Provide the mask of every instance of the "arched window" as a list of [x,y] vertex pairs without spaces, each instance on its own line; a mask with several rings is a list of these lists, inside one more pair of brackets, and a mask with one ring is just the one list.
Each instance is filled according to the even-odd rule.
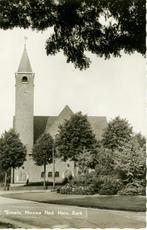
[[52,172],[50,172],[52,171],[48,172],[48,177],[52,177]]
[[41,178],[45,177],[44,176],[44,172],[41,172]]
[[55,173],[55,177],[59,177],[59,171],[56,171]]
[[22,77],[22,82],[25,83],[27,83],[28,82],[28,78],[25,76]]

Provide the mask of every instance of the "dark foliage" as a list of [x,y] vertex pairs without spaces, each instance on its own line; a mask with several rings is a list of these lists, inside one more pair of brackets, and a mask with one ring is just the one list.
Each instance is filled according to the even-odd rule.
[[121,150],[130,140],[133,135],[132,127],[130,125],[126,119],[121,119],[120,117],[116,117],[116,118],[109,122],[108,125],[103,134],[103,138],[102,142],[105,149],[106,148],[112,150],[112,151],[117,150]]
[[0,139],[0,169],[4,172],[8,171],[11,167],[13,168],[21,167],[26,159],[26,149],[19,138],[19,135],[12,129],[9,131],[4,133]]
[[41,165],[46,165],[50,163],[52,163],[52,159],[53,143],[53,138],[48,134],[42,134],[36,142],[33,148],[32,157],[36,165],[43,166]]
[[88,186],[69,184],[67,184],[63,186],[57,191],[60,192],[62,194],[74,194],[87,195],[91,195],[95,193],[93,187],[93,185],[86,185]]
[[135,134],[134,138],[136,139],[140,147],[140,148],[144,149],[145,152],[146,146],[146,140],[144,136],[140,133],[136,133],[138,134]]
[[129,183],[119,191],[118,192],[119,195],[145,195],[146,193],[146,187],[142,185],[140,181],[135,181],[131,183]]
[[50,134],[44,133],[38,138],[38,139],[35,144],[33,148],[32,155],[32,157],[36,165],[40,166],[44,166],[44,170],[43,174],[44,180],[44,187],[46,190],[46,168],[47,164],[49,164],[53,162],[53,147],[54,143],[53,139]]
[[123,184],[121,180],[121,179],[110,176],[104,176],[106,177],[101,177],[100,179],[101,183],[102,183],[98,192],[99,194],[104,195],[113,195],[117,193],[123,186]]
[[115,173],[114,170],[114,168],[113,153],[111,149],[107,149],[102,146],[98,149],[97,148],[97,153],[96,157],[97,161],[97,164],[95,164],[95,173],[97,176],[102,175],[111,175]]
[[87,116],[80,114],[82,113],[78,113],[73,115],[70,119],[71,120],[66,120],[63,125],[59,126],[59,130],[57,135],[56,138],[56,144],[58,155],[58,157],[61,157],[64,161],[68,160],[72,160],[76,162],[78,159],[78,157],[84,150],[93,151],[95,147],[96,141],[95,136],[92,131],[92,129],[87,119]]
[[95,173],[87,173],[83,175],[79,175],[77,178],[73,178],[70,183],[71,184],[79,186],[83,185],[81,186],[86,186],[92,184],[93,184],[94,178],[95,177]]
[[86,55],[87,50],[100,57],[110,58],[110,56],[119,57],[122,49],[129,54],[135,51],[145,55],[145,0],[56,0],[28,0],[0,0],[0,28],[5,29],[11,29],[15,27],[28,28],[30,27],[37,30],[42,31],[51,27],[53,28],[53,32],[46,43],[46,49],[47,55],[53,55],[62,50],[68,62],[72,62],[78,69],[85,69],[89,67],[90,63],[90,59]]

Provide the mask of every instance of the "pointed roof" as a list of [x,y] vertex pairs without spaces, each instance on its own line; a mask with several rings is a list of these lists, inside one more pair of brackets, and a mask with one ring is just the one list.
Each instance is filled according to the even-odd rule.
[[[34,142],[44,133],[50,133],[53,137],[57,134],[58,130],[58,126],[59,124],[63,124],[64,121],[70,119],[70,117],[74,114],[68,106],[66,106],[58,116],[34,116]],[[102,139],[102,135],[104,131],[104,130],[107,126],[107,121],[106,117],[92,116],[88,116],[88,120],[95,135],[97,140],[101,140]],[[15,120],[15,117],[14,118]]]
[[73,113],[69,106],[67,104],[60,113],[58,117],[61,119],[62,118],[67,117],[71,117],[69,116],[73,115]]
[[27,52],[26,46],[25,44],[24,49],[21,59],[18,69],[18,71],[16,72],[23,73],[32,72],[32,70],[31,66]]
[[66,105],[62,111],[60,113],[52,124],[52,125],[49,124],[49,120],[47,123],[46,130],[45,129],[46,133],[49,133],[53,136],[55,136],[57,133],[59,125],[62,125],[63,124],[65,120],[69,120],[73,114],[72,110],[70,109],[68,105]]

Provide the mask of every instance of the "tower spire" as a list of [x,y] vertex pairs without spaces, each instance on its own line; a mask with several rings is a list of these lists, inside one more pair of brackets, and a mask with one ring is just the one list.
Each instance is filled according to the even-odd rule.
[[25,73],[32,72],[32,70],[29,58],[27,53],[26,44],[27,37],[25,37],[24,49],[23,52],[20,63],[18,69],[17,73],[18,72],[21,73]]

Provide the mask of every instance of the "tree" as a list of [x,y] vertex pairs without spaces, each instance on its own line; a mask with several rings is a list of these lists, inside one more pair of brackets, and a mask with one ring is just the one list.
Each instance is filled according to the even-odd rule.
[[7,179],[7,175],[11,168],[14,170],[15,169],[21,167],[26,159],[26,147],[24,146],[19,138],[19,135],[12,129],[11,129],[7,132],[6,130],[4,134],[3,133],[0,139],[0,167],[1,171],[5,172],[5,186],[6,188]]
[[50,134],[43,133],[39,138],[38,138],[33,148],[32,157],[36,165],[45,167],[44,168],[43,176],[44,178],[44,189],[46,186],[46,165],[52,163],[53,159],[53,139]]
[[77,157],[78,165],[80,174],[86,174],[89,170],[90,168],[94,168],[92,167],[94,164],[93,154],[89,151],[87,151],[84,149],[82,153]]
[[74,161],[75,170],[74,172],[75,177],[76,175],[76,163],[78,160],[79,155],[83,153],[84,150],[90,151],[90,152],[94,151],[96,143],[95,135],[94,135],[92,130],[90,124],[87,119],[87,116],[82,114],[81,112],[78,113],[71,116],[70,120],[66,120],[63,125],[60,125],[59,128],[58,133],[56,137],[56,141],[55,141],[57,149],[58,155],[61,159],[65,161],[68,160]]
[[95,158],[97,159],[97,162],[95,166],[95,171],[97,176],[102,175],[109,175],[111,177],[113,174],[114,176],[114,168],[113,153],[111,149],[107,149],[102,146],[97,150],[97,154]]
[[4,182],[4,175],[5,175],[4,171],[0,168],[0,184]]
[[122,119],[119,117],[114,118],[116,119],[111,120],[108,124],[108,125],[105,130],[102,136],[103,136],[102,142],[104,147],[108,149],[115,150],[120,150],[125,144],[129,142],[133,135],[132,127],[130,125],[126,119]]
[[140,147],[144,149],[145,151],[146,145],[146,140],[144,136],[140,133],[138,133],[134,135],[134,137],[138,143]]
[[125,146],[124,145],[121,151],[116,150],[114,153],[114,158],[113,156],[114,161],[115,171],[118,173],[122,180],[126,183],[132,182],[135,180],[142,181],[140,180],[145,181],[146,173],[146,152],[144,147],[140,147],[140,145],[137,140],[137,139],[133,137]]
[[98,147],[92,153],[84,151],[80,156],[79,154],[78,161],[78,165],[82,173],[84,173],[88,172],[89,169],[94,169],[95,173],[96,176],[103,175],[110,175],[114,174],[114,167],[113,154],[112,150],[104,148],[102,145]]
[[62,51],[67,58],[67,62],[72,62],[78,69],[85,69],[89,67],[90,63],[90,59],[86,56],[86,52],[88,51],[100,57],[110,58],[110,56],[117,57],[121,55],[121,50],[123,50],[127,53],[132,53],[136,51],[144,55],[146,50],[145,40],[146,34],[146,25],[145,14],[146,16],[145,0],[68,0],[16,0],[0,0],[0,28],[5,29],[11,29],[15,27],[30,28],[42,31],[53,27],[53,32],[46,43],[46,49],[47,55],[54,55],[58,52]]

